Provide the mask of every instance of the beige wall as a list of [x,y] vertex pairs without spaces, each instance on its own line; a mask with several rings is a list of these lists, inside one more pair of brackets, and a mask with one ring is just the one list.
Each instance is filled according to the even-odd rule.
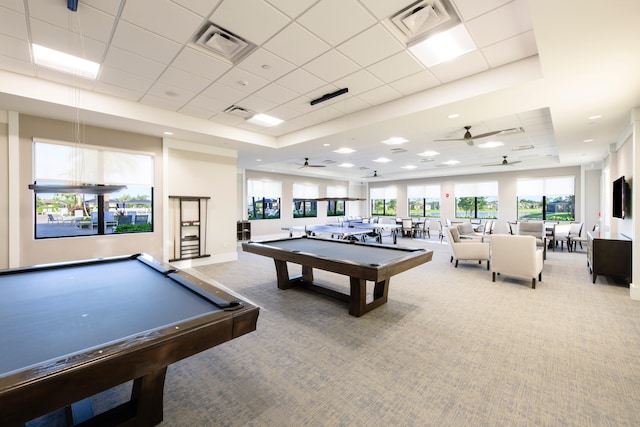
[[34,137],[62,141],[73,141],[74,125],[70,123],[23,115],[19,116],[19,178],[20,182],[19,209],[19,224],[10,224],[19,228],[20,240],[20,250],[19,265],[24,266],[46,263],[122,255],[144,252],[158,258],[162,258],[162,245],[163,201],[165,196],[162,184],[163,169],[162,164],[162,142],[159,138],[89,126],[81,126],[81,140],[87,144],[146,152],[155,154],[154,221],[154,231],[150,233],[142,233],[126,235],[112,235],[46,239],[34,239],[34,220],[35,216],[34,195],[27,185],[33,183],[32,166],[32,142]]
[[[165,152],[167,168],[167,196],[200,197],[209,199],[202,202],[206,204],[206,218],[201,218],[201,233],[206,237],[201,252],[211,257],[198,260],[180,261],[178,265],[182,268],[205,263],[229,261],[237,259],[236,225],[237,182],[236,178],[237,162],[236,152],[232,150],[216,149],[212,147],[165,140]],[[167,215],[169,219],[165,245],[165,258],[170,259],[174,258],[176,243],[174,237],[176,233],[172,219],[178,214],[173,209]]]

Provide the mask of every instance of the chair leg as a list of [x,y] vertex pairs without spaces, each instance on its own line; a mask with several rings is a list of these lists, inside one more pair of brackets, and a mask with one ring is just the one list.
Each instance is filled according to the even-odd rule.
[[496,272],[492,272],[492,281],[495,282],[496,280]]
[[487,270],[490,270],[490,260],[487,260]]
[[452,263],[454,258],[452,255],[450,258],[450,263]]
[[458,266],[458,259],[456,259],[455,266],[456,269]]
[[534,278],[532,278],[532,286],[531,284],[532,289],[535,289],[536,285],[536,279]]

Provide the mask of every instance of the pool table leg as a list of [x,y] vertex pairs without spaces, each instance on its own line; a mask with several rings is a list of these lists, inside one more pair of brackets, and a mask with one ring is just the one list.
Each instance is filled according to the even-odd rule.
[[373,291],[373,300],[367,304],[366,298],[367,294],[366,289],[367,280],[351,277],[350,278],[350,287],[349,310],[349,314],[354,316],[359,317],[381,305],[386,303],[388,299],[388,292],[390,277],[375,283]]
[[308,266],[302,266],[302,273],[303,274],[291,277],[289,275],[287,261],[277,260],[274,259],[277,275],[277,285],[279,289],[288,289],[294,287],[301,280],[309,283],[313,283],[313,268]]
[[132,402],[137,400],[136,425],[143,426],[153,426],[163,421],[163,391],[167,368],[164,367],[135,380],[134,380],[131,397]]

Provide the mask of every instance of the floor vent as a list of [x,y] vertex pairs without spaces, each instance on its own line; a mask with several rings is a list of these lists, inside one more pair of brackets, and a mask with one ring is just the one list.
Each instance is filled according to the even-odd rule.
[[194,40],[195,45],[230,63],[234,64],[238,62],[255,50],[257,46],[242,38],[212,23],[208,22],[198,31]]

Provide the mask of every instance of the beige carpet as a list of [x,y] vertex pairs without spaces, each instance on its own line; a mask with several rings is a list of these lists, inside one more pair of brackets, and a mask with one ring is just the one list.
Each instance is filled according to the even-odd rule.
[[[434,249],[434,261],[392,277],[388,303],[359,318],[348,316],[346,303],[301,290],[277,290],[274,262],[269,258],[239,252],[239,261],[196,268],[191,273],[213,279],[261,306],[257,331],[170,366],[165,387],[165,426],[613,426],[640,426],[640,302],[630,300],[628,286],[602,276],[592,285],[584,253],[549,252],[541,281],[535,290],[530,288],[530,280],[501,277],[494,283],[485,265],[462,261],[457,269],[449,261],[448,247],[436,240],[404,239],[398,243]],[[316,270],[315,279],[348,289],[348,278]],[[125,391],[118,390],[93,399],[97,410]]]

